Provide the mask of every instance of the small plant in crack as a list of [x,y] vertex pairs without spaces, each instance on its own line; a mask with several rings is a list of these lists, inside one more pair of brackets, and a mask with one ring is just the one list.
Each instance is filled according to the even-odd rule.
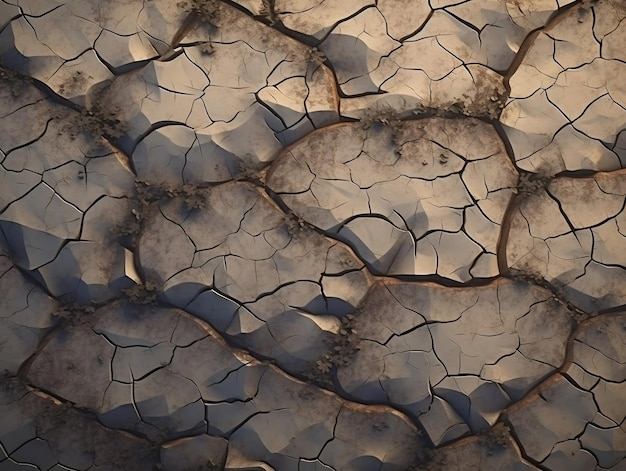
[[510,438],[510,428],[503,422],[498,422],[490,429],[480,435],[478,440],[479,444],[487,449],[488,455],[492,455],[508,447]]
[[500,93],[496,92],[489,97],[489,101],[485,105],[487,117],[494,119],[498,119],[501,114],[503,109],[506,105],[508,97],[505,93]]
[[567,306],[569,305],[565,300],[565,295],[566,295],[564,287],[556,282],[549,283],[542,274],[533,271],[527,268],[523,268],[521,269],[509,269],[509,278],[515,281],[520,281],[540,286],[551,291],[553,300]]
[[153,185],[148,182],[141,180],[136,180],[135,184],[137,193],[137,198],[142,208],[142,209],[153,203],[169,197],[174,197],[173,193],[166,188],[158,185]]
[[554,177],[543,173],[534,173],[523,172],[520,175],[516,191],[518,195],[524,198],[535,195],[548,187],[548,186]]
[[388,107],[380,109],[366,109],[360,119],[364,129],[366,130],[377,124],[391,127],[392,129],[400,126],[401,122],[394,110]]
[[156,305],[159,291],[160,293],[159,284],[153,280],[146,280],[146,282],[142,284],[137,284],[129,288],[124,289],[123,292],[124,297],[130,304],[149,305]]
[[292,212],[291,212],[283,217],[283,221],[290,235],[294,237],[298,236],[309,229],[309,227],[305,220],[301,217]]
[[109,236],[112,240],[115,240],[123,246],[127,248],[135,248],[137,244],[140,235],[145,212],[145,208],[142,208],[137,201],[133,201],[130,213],[119,223],[110,229]]
[[473,102],[472,98],[467,94],[463,94],[460,99],[453,103],[448,106],[449,110],[462,114],[466,116],[470,116]]
[[402,131],[402,121],[396,112],[392,109],[388,107],[380,109],[366,109],[359,120],[361,123],[364,130],[367,130],[375,126],[385,126],[391,130],[391,137],[392,143],[395,147],[396,153],[400,156],[402,156],[402,143],[401,139]]
[[499,117],[502,110],[506,106],[507,97],[505,93],[502,93],[494,89],[490,95],[482,96],[473,99],[467,94],[463,94],[461,98],[447,107],[450,111],[462,114],[466,116],[496,119]]
[[183,0],[175,4],[188,13],[196,16],[199,20],[212,26],[217,28],[217,22],[219,21],[221,10],[221,0]]
[[93,304],[81,304],[77,302],[70,296],[66,296],[59,299],[59,304],[52,313],[54,317],[62,319],[67,325],[71,326],[88,323],[92,314],[95,312],[96,308]]
[[175,186],[167,184],[157,185],[153,185],[145,181],[137,180],[136,185],[138,198],[141,204],[144,208],[155,202],[178,197],[182,198],[185,205],[190,208],[195,209],[202,209],[205,205],[205,189],[191,183],[186,183],[180,186]]
[[141,219],[142,221],[141,213],[134,207],[131,211],[131,215],[123,220],[117,227],[113,232],[118,236],[125,237],[135,237],[139,234],[141,227]]
[[542,275],[538,273],[531,271],[527,269],[516,270],[510,269],[510,278],[515,281],[521,281],[534,284],[543,285],[545,281]]
[[[90,109],[80,108],[78,115],[73,115],[71,119],[59,130],[59,135],[68,134],[72,140],[76,139],[82,132],[87,132],[96,136],[102,136],[110,140],[116,140],[124,136],[127,132],[125,125],[115,116],[119,113],[119,109],[105,110],[99,106],[95,106]],[[64,115],[60,115],[55,118],[61,120],[65,119]]]
[[554,281],[548,285],[553,294],[553,299],[565,307],[570,318],[574,321],[577,326],[589,319],[598,315],[598,311],[593,311],[587,312],[580,309],[571,304],[567,299],[567,294],[565,288],[565,286],[557,281]]
[[322,65],[327,59],[324,53],[315,47],[307,49],[306,56],[306,61],[316,66]]
[[205,196],[202,190],[198,186],[191,184],[187,183],[181,187],[177,188],[177,196],[183,197],[183,202],[188,208],[195,209],[199,209],[204,208],[205,204]]
[[313,381],[319,384],[326,386],[331,384],[329,376],[333,368],[348,365],[354,356],[359,350],[359,340],[355,326],[356,317],[352,314],[348,314],[341,319],[341,327],[338,333],[333,336],[328,343],[328,350],[316,362],[314,371],[310,372],[307,376]]
[[184,204],[187,208],[194,209],[202,209],[205,205],[205,195],[206,189],[202,188],[190,183],[178,187],[171,185],[153,185],[147,182],[140,180],[135,181],[137,196],[134,206],[129,214],[121,224],[117,225],[111,234],[113,237],[130,238],[130,244],[134,246],[137,238],[141,230],[141,225],[148,207],[152,204],[156,202],[173,198],[178,197],[182,198]]
[[566,288],[562,283],[557,280],[553,280],[549,282],[540,274],[531,271],[527,269],[517,270],[509,269],[509,278],[516,281],[521,281],[537,285],[551,292],[553,301],[558,303],[565,307],[571,319],[577,324],[579,324],[592,317],[598,315],[597,311],[586,312],[579,309],[570,303],[567,298]]

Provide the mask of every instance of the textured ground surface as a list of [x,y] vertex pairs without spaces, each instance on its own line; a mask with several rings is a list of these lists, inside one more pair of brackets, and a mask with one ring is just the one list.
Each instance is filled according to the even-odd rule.
[[620,0],[230,0],[0,0],[0,372],[0,470],[232,470],[323,471],[626,470],[626,5]]

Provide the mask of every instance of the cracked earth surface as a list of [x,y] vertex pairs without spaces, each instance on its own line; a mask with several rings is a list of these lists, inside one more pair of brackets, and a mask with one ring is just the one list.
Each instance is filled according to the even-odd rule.
[[345,0],[128,0],[0,0],[0,372],[0,470],[368,470],[626,470],[626,81],[626,6],[619,0]]

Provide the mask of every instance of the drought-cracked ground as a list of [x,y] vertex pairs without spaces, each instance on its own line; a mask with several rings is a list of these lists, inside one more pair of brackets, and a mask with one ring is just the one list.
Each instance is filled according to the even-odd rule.
[[626,470],[626,3],[619,0],[39,0],[0,0],[0,372],[0,470],[233,470],[323,471],[552,470],[557,471]]

